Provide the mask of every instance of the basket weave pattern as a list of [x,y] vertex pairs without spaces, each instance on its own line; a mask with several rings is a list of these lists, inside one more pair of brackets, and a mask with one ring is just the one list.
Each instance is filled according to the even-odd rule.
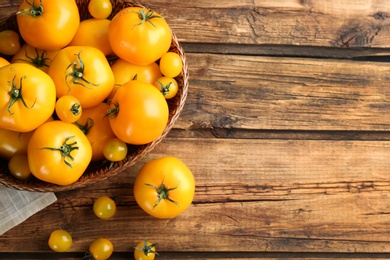
[[[182,58],[183,64],[182,73],[176,78],[179,88],[177,95],[172,99],[168,100],[169,112],[169,121],[164,131],[160,137],[151,143],[144,145],[136,146],[132,145],[128,145],[128,155],[123,161],[115,163],[111,168],[109,163],[97,162],[91,163],[87,169],[77,182],[66,186],[61,186],[41,181],[33,177],[25,181],[18,180],[11,176],[8,169],[8,162],[0,158],[0,184],[12,188],[20,190],[46,192],[55,192],[76,189],[95,182],[106,179],[117,174],[127,168],[135,164],[153,150],[155,146],[163,140],[172,128],[175,122],[178,118],[184,106],[187,95],[188,85],[188,67],[186,62],[185,53],[177,39],[176,35],[172,32],[172,43],[169,51],[178,53]],[[113,6],[113,10],[110,19],[123,8],[132,6],[145,7],[141,4],[134,1],[120,0],[111,0]],[[18,31],[15,12],[9,16],[0,20],[0,31],[8,29]],[[75,0],[79,8],[81,21],[91,17],[88,11],[88,6],[89,0]]]

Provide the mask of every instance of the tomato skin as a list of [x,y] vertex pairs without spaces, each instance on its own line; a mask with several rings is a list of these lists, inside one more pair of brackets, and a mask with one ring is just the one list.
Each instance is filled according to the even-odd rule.
[[78,29],[74,37],[68,46],[91,46],[96,48],[102,51],[104,55],[108,55],[113,53],[110,45],[108,39],[108,28],[111,20],[105,19],[96,19],[92,18],[81,21]]
[[116,204],[114,200],[107,196],[102,196],[95,200],[93,207],[93,210],[96,216],[102,219],[108,219],[114,216],[116,212]]
[[28,164],[28,160],[27,155],[22,154],[24,155],[15,155],[9,160],[8,165],[9,170],[11,174],[11,175],[20,180],[24,180],[28,179],[31,175],[31,172]]
[[88,46],[68,46],[57,53],[49,68],[48,73],[55,83],[57,97],[59,98],[65,95],[72,95],[79,99],[80,102],[83,109],[95,106],[104,101],[107,96],[111,93],[114,85],[114,75],[106,58],[102,52],[96,48]]
[[9,160],[14,156],[16,155],[20,155],[27,154],[27,149],[28,143],[30,139],[33,134],[33,131],[24,133],[14,131],[2,128],[0,128],[0,157]]
[[94,260],[105,260],[109,258],[112,254],[114,249],[112,242],[109,239],[105,238],[98,238],[91,243],[89,247],[89,252],[93,257]]
[[112,10],[112,5],[110,1],[108,0],[91,0],[88,5],[88,10],[92,17],[96,18],[97,19],[104,19],[108,17],[111,14]]
[[[31,65],[24,63],[13,63],[0,68],[0,127],[19,132],[28,132],[33,130],[50,118],[54,111],[56,99],[56,88],[52,79],[47,74]],[[17,101],[12,104],[13,100]]]
[[128,150],[127,148],[127,144],[119,139],[117,138],[113,138],[106,143],[103,150],[103,153],[106,159],[112,162],[116,162],[125,159]]
[[129,144],[140,145],[149,143],[157,139],[164,131],[169,119],[169,109],[166,101],[163,96],[153,85],[139,81],[130,81],[118,89],[111,102],[112,110],[117,109],[113,106],[118,106],[119,112],[114,116],[108,115],[111,127],[115,135],[121,140]]
[[167,77],[161,77],[156,80],[153,85],[164,95],[165,99],[170,99],[176,96],[176,95],[178,91],[178,85],[177,81],[173,78]]
[[[137,203],[144,211],[154,217],[163,219],[172,218],[180,214],[189,207],[193,200],[195,189],[195,181],[193,175],[189,169],[180,159],[171,156],[161,157],[163,158],[154,159],[144,164],[139,171],[136,177],[134,185],[134,196]],[[165,199],[161,199],[159,202],[159,194],[155,188],[162,188],[162,183],[164,185],[169,197],[172,201]]]
[[[23,0],[18,9],[18,13],[16,17],[19,30],[22,37],[28,44],[39,49],[46,50],[58,50],[66,46],[72,39],[78,28],[80,21],[79,11],[76,2],[73,0]],[[36,9],[41,6],[43,10],[40,15],[35,16],[27,14],[33,9],[32,4]]]
[[153,260],[155,259],[155,255],[159,253],[156,252],[156,247],[155,249],[156,244],[152,244],[151,242],[144,240],[143,242],[139,242],[136,246],[134,252],[134,259],[137,260]]
[[58,99],[55,105],[55,110],[57,115],[59,119],[65,122],[71,123],[75,122],[80,118],[82,113],[82,109],[81,105],[79,101],[76,97],[69,95],[65,95]]
[[167,77],[172,77],[172,78],[176,77],[181,73],[183,66],[182,60],[180,56],[177,53],[173,52],[166,52],[161,58],[159,64],[160,69],[163,75]]
[[45,72],[47,72],[52,60],[54,58],[58,51],[49,51],[38,49],[29,45],[30,44],[24,44],[18,52],[12,57],[11,62],[12,63],[28,63],[40,69]]
[[[119,57],[131,63],[139,65],[147,65],[157,61],[165,53],[169,50],[172,40],[172,35],[170,27],[164,18],[154,11],[139,7],[128,7],[123,9],[115,15],[111,21],[108,31],[108,35],[109,41],[114,53]],[[149,16],[148,20],[143,22],[140,16]]]
[[162,77],[158,64],[154,62],[150,64],[146,65],[136,65],[119,58],[119,59],[114,62],[111,66],[111,68],[114,74],[115,82],[114,88],[108,98],[108,99],[112,99],[118,88],[124,84],[132,80],[137,80],[148,83],[153,84],[157,78]]
[[91,145],[92,149],[92,161],[102,160],[105,158],[103,152],[104,147],[107,141],[115,137],[115,135],[111,128],[108,117],[106,117],[107,112],[110,108],[108,104],[104,103],[101,103],[98,105],[90,108],[84,109],[80,118],[76,123],[83,131],[86,135]]
[[7,60],[1,57],[0,58],[0,68],[10,64],[11,63]]
[[17,53],[20,49],[21,48],[20,44],[20,40],[19,36],[15,31],[11,30],[5,30],[0,32],[0,53],[6,55],[13,55]]
[[[79,179],[91,161],[92,153],[91,146],[87,138],[81,130],[75,125],[58,120],[54,120],[45,123],[38,127],[35,131],[29,142],[27,152],[30,169],[33,175],[40,180],[59,185],[68,185],[73,183]],[[71,150],[69,155],[73,157],[73,161],[69,156],[65,156],[59,149],[63,146],[67,146]]]
[[48,244],[51,249],[56,252],[64,252],[68,250],[71,247],[73,240],[71,236],[66,230],[58,229],[59,230],[54,230],[50,235],[48,242]]

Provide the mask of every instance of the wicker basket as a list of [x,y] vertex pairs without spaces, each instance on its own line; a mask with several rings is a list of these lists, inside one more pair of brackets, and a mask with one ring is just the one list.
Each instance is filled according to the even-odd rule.
[[[139,161],[154,149],[154,147],[162,141],[172,128],[180,113],[183,108],[187,96],[188,82],[188,71],[185,54],[174,33],[170,51],[178,53],[182,57],[183,63],[183,68],[182,72],[176,79],[179,86],[179,90],[176,96],[172,99],[168,100],[169,110],[169,121],[162,135],[156,140],[149,144],[137,146],[133,145],[128,145],[128,156],[122,161],[116,163],[110,167],[110,163],[96,162],[91,163],[79,180],[72,184],[67,186],[61,186],[41,181],[33,177],[25,181],[18,180],[11,176],[8,169],[8,162],[0,158],[0,184],[12,188],[20,190],[46,192],[56,192],[75,189],[83,187],[88,184],[94,183],[98,181],[106,179],[117,174],[127,168],[133,165]],[[125,7],[134,6],[145,7],[137,2],[125,0],[111,0],[113,7],[113,11],[110,17],[111,18],[118,12]],[[11,14],[10,16],[5,18],[0,21],[0,31],[7,29],[18,31],[15,14]],[[91,17],[88,12],[88,6],[89,0],[76,0],[80,13],[81,20],[87,19]]]

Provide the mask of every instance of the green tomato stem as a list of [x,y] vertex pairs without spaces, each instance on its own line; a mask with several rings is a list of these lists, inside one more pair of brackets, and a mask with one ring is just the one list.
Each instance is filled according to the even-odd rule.
[[64,142],[59,148],[49,147],[45,147],[41,148],[41,150],[45,149],[53,151],[57,151],[61,152],[62,156],[64,159],[64,163],[71,168],[72,168],[72,164],[65,160],[68,158],[72,161],[75,160],[71,154],[71,152],[74,150],[78,150],[79,148],[78,146],[74,146],[78,143],[76,141],[72,143],[69,144],[66,142],[73,138],[75,137],[73,136],[69,136],[71,137],[67,137]]

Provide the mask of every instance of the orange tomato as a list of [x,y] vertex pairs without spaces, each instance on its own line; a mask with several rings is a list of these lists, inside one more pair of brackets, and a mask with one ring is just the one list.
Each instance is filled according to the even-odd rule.
[[20,41],[19,36],[15,31],[11,30],[5,30],[0,32],[0,53],[6,55],[13,55],[17,53],[19,51],[20,47]]
[[118,12],[111,21],[108,30],[108,36],[111,47],[117,56],[131,63],[139,65],[147,65],[157,61],[165,53],[169,50],[172,40],[172,35],[170,27],[164,18],[156,12],[145,8],[137,7],[127,7]]
[[78,28],[80,21],[79,11],[75,0],[23,0],[18,9],[17,15],[16,17],[19,30],[22,37],[28,44],[39,49],[46,50],[58,50],[66,46],[73,38]]
[[83,109],[95,106],[104,101],[112,91],[114,84],[114,76],[110,66],[104,54],[99,49],[89,46],[68,46],[57,53],[49,68],[48,73],[55,83],[57,92],[56,93],[58,98],[59,98],[65,95],[71,95],[77,98],[80,102]]
[[73,39],[69,44],[69,46],[91,46],[96,48],[102,51],[106,55],[112,54],[112,50],[108,40],[108,34],[107,36],[108,29],[109,23],[110,25],[110,20],[104,19],[98,19],[92,18],[81,21],[80,25]]

